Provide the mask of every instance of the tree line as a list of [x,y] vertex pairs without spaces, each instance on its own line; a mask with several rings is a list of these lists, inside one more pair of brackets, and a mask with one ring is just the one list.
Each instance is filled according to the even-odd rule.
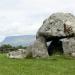
[[20,49],[24,49],[28,48],[23,46],[19,45],[21,46],[16,46],[16,47],[9,44],[5,44],[0,46],[0,51],[1,53],[5,53],[10,51],[14,51]]

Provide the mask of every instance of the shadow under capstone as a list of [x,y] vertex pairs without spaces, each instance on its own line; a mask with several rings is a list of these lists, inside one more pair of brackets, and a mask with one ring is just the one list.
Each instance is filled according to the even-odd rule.
[[57,40],[52,40],[48,47],[48,54],[51,55],[58,53],[59,54],[63,54],[62,41],[55,39]]

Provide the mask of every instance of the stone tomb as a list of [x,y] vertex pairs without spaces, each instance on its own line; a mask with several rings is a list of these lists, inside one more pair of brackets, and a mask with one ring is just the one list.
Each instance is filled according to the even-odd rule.
[[[24,56],[23,56],[21,52],[21,54],[23,57],[23,58],[30,57],[39,58],[43,58],[48,57],[48,56],[53,54],[54,53],[59,52],[61,54],[69,54],[67,53],[74,55],[75,51],[75,16],[70,13],[55,13],[53,14],[45,20],[44,21],[42,25],[39,29],[36,34],[36,40],[33,45],[32,45],[28,47],[27,48],[25,51]],[[47,46],[47,42],[52,42],[48,45]],[[11,56],[10,52],[9,51],[10,56],[9,57]]]

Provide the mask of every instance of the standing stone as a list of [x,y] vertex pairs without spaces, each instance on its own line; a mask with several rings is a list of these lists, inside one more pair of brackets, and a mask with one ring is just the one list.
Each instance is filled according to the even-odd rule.
[[63,49],[64,54],[69,54],[71,49],[70,44],[68,39],[63,39],[62,43]]
[[37,39],[34,44],[32,48],[32,53],[33,57],[40,57],[44,58],[50,56],[48,54],[46,41],[45,38],[41,37]]
[[70,54],[75,53],[75,39],[73,38],[67,38],[69,39],[64,39],[62,42],[64,54]]
[[34,44],[28,47],[27,46],[26,52],[24,57],[27,58],[33,57],[34,58],[41,58],[39,57],[44,58],[45,58],[49,56],[48,54],[46,41],[45,38],[41,37],[37,39],[34,43]]

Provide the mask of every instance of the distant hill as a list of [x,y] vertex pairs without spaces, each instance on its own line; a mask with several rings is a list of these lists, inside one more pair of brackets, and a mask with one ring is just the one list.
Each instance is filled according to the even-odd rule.
[[24,46],[28,46],[32,44],[33,44],[33,43],[35,40],[35,35],[23,35],[19,36],[9,36],[5,38],[3,42],[1,42],[1,45],[5,44],[9,44],[13,46],[20,46],[20,45]]

